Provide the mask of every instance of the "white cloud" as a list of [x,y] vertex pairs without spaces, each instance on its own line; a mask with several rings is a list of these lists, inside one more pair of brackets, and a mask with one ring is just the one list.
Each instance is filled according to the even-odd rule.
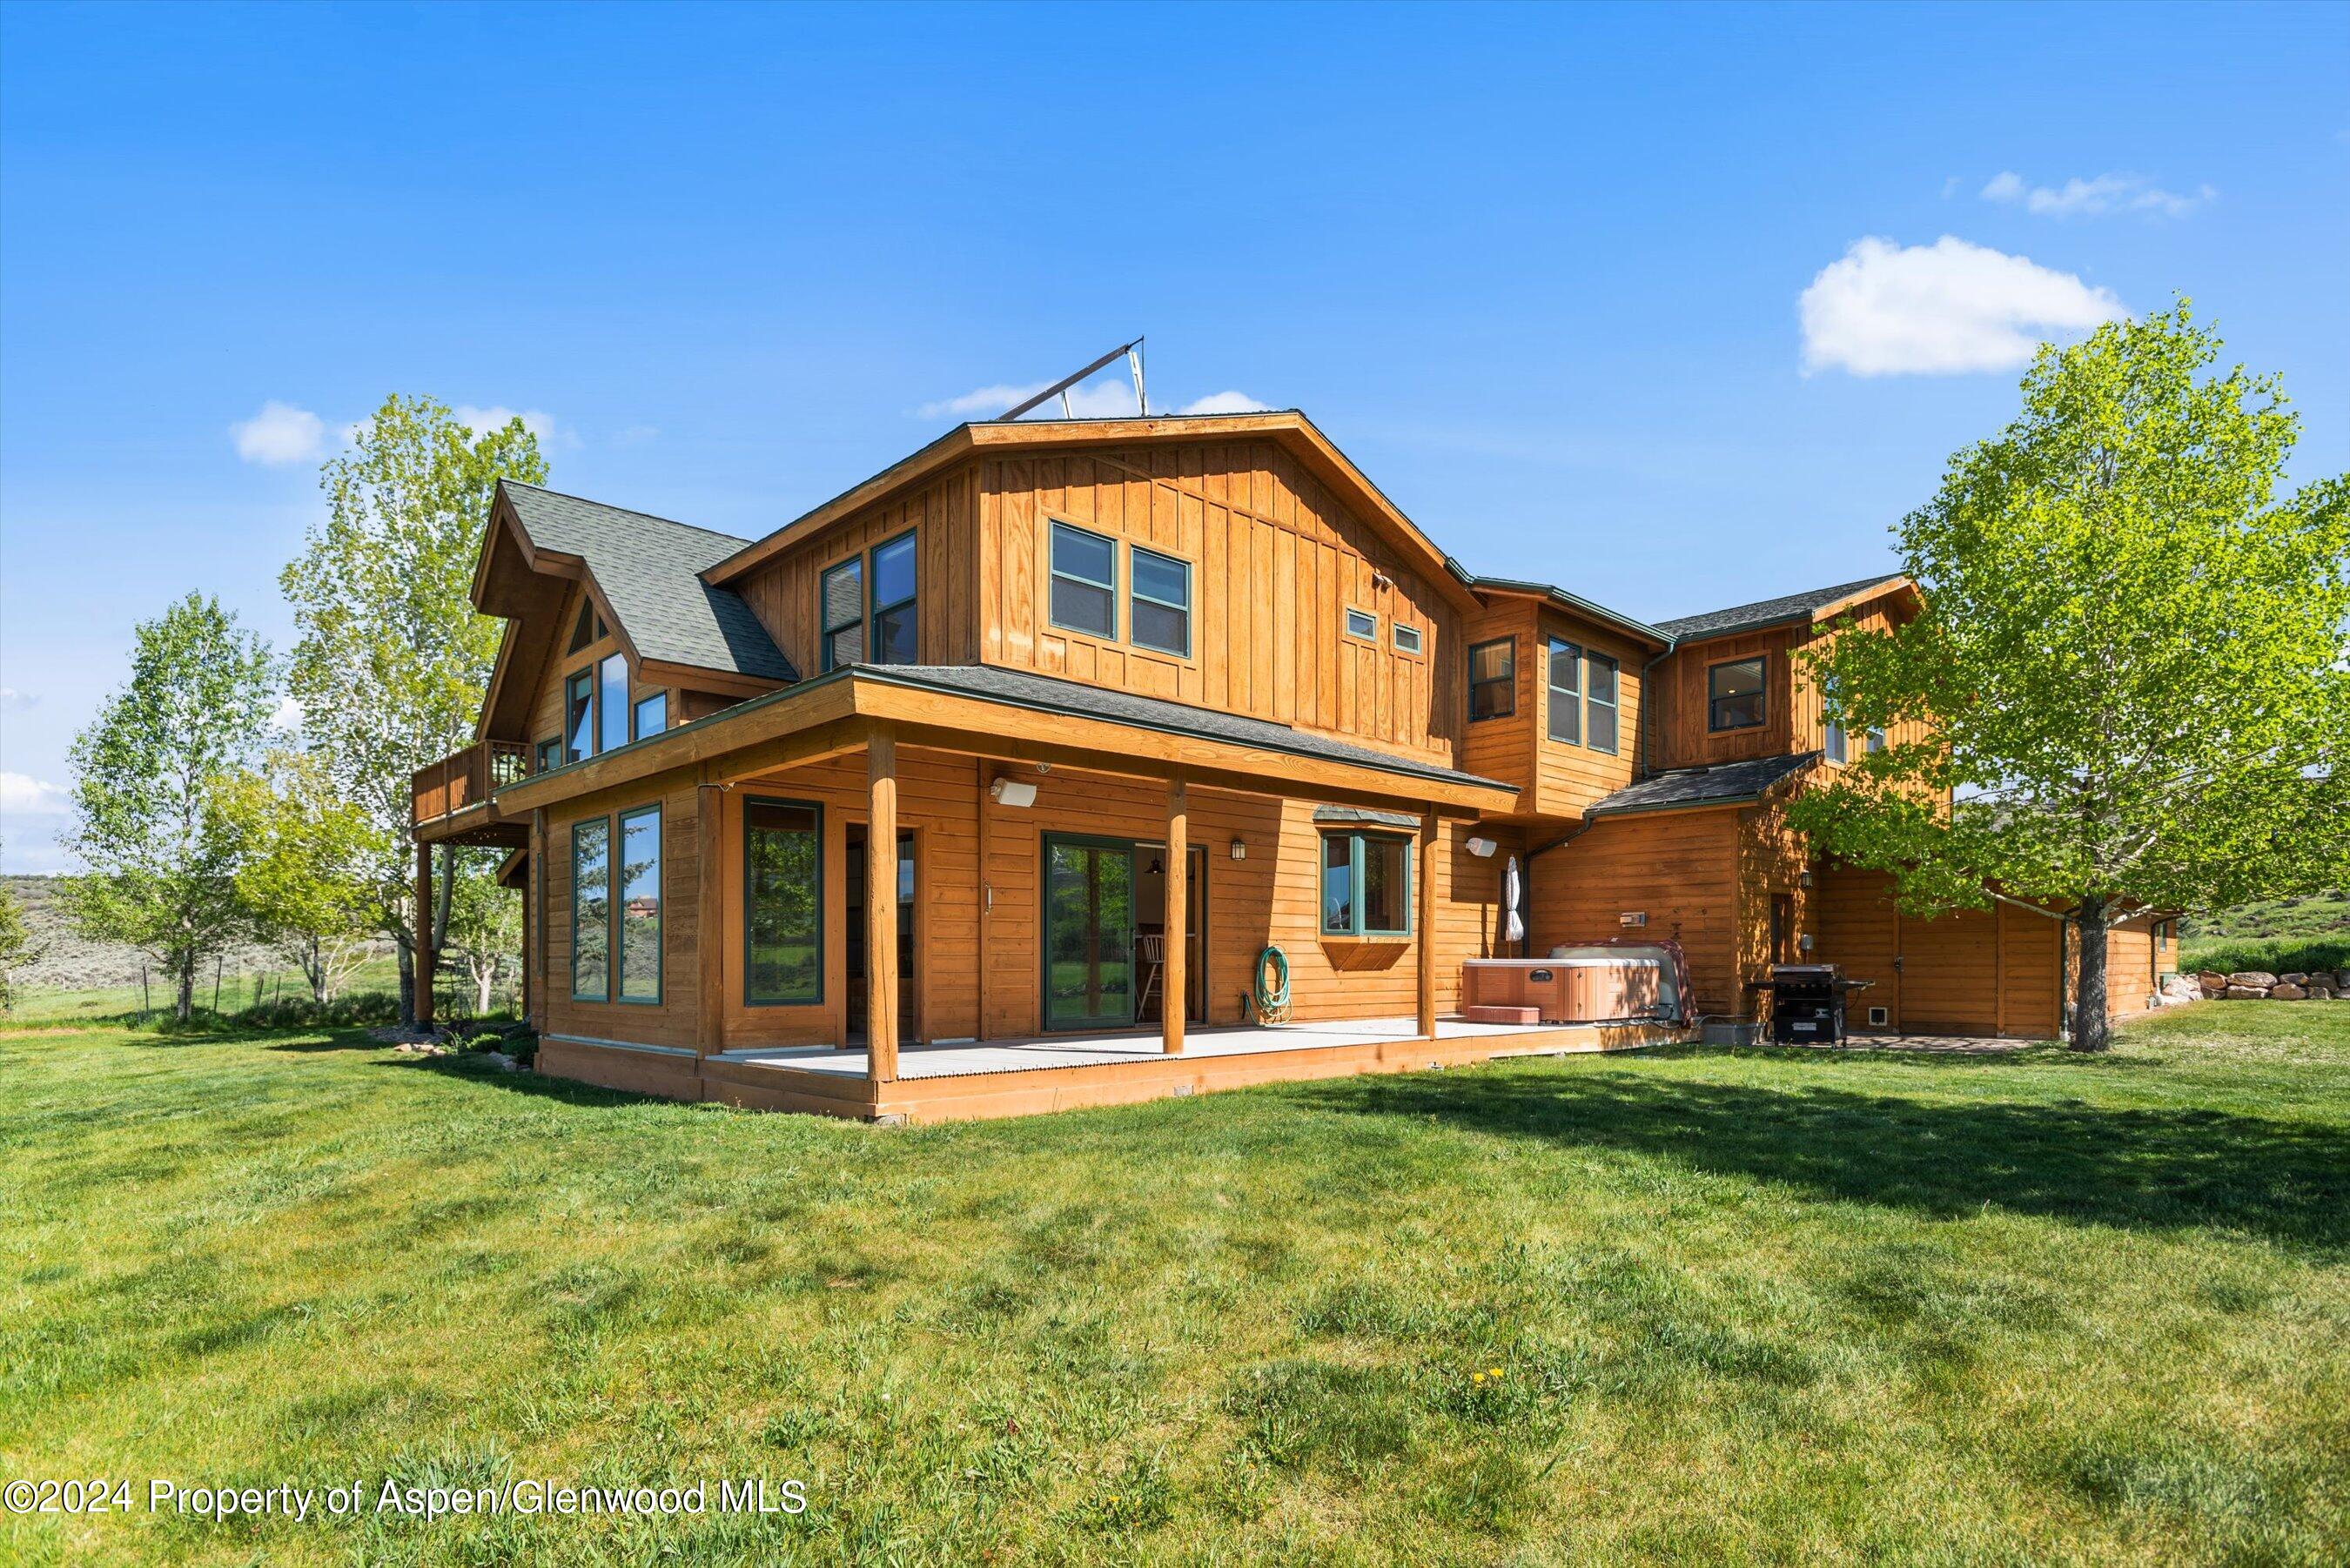
[[614,434],[612,441],[615,445],[624,447],[635,446],[656,440],[660,437],[660,431],[657,426],[640,423],[625,427]]
[[268,400],[254,418],[233,424],[231,431],[238,456],[244,462],[271,466],[282,466],[316,459],[322,452],[324,425],[317,414],[276,400]]
[[470,405],[457,405],[451,410],[452,415],[477,436],[503,428],[518,417],[526,431],[543,444],[551,444],[557,431],[554,416],[541,410],[516,410],[502,405],[482,408]]
[[12,687],[0,686],[0,711],[26,711],[36,705],[39,698]]
[[270,721],[271,727],[280,732],[289,734],[298,732],[305,713],[304,705],[290,693],[281,696]]
[[0,814],[14,815],[60,815],[69,808],[70,797],[63,787],[27,775],[12,772],[0,772]]
[[979,388],[960,396],[922,404],[917,412],[923,418],[992,419],[1041,391],[1050,383],[1040,382],[1026,386],[997,384]]
[[2027,363],[2042,337],[2079,332],[2128,314],[2111,292],[2019,257],[1945,235],[1930,246],[1904,247],[1875,236],[1856,242],[1844,257],[1822,269],[1799,298],[1804,371],[1838,368],[1861,376],[1971,373],[2011,369]]
[[1235,390],[1224,390],[1200,398],[1180,409],[1178,412],[1184,415],[1254,412],[1267,410],[1270,406],[1244,393]]
[[2216,190],[2207,183],[2191,194],[2180,194],[2156,185],[2145,176],[2107,172],[2090,179],[2070,178],[2061,187],[2032,186],[2015,171],[2002,171],[1988,182],[1980,193],[1983,200],[2022,206],[2032,213],[2054,217],[2090,216],[2131,213],[2178,218],[2217,196]]

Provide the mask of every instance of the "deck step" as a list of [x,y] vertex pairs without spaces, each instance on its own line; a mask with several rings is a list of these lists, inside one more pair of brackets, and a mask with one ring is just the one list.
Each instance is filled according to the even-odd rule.
[[1542,1022],[1538,1008],[1529,1006],[1472,1005],[1461,1008],[1461,1016],[1471,1022],[1490,1023],[1536,1024]]

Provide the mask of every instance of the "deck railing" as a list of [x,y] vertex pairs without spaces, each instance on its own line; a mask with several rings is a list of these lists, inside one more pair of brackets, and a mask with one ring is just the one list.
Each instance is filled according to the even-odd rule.
[[420,826],[487,801],[494,790],[526,777],[528,763],[527,748],[518,742],[487,741],[476,742],[420,770],[412,775],[413,821]]

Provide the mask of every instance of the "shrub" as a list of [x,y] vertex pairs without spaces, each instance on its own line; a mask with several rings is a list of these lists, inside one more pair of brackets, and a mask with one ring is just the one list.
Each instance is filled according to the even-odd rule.
[[2300,939],[2232,940],[2182,944],[2180,964],[2183,971],[2259,971],[2275,973],[2350,969],[2350,933],[2338,937]]

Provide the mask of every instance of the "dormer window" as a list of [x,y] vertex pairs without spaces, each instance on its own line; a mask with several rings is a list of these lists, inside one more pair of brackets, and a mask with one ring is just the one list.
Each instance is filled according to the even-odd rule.
[[1711,666],[1708,670],[1709,705],[1709,731],[1715,732],[1762,726],[1765,722],[1765,659],[1759,656]]

